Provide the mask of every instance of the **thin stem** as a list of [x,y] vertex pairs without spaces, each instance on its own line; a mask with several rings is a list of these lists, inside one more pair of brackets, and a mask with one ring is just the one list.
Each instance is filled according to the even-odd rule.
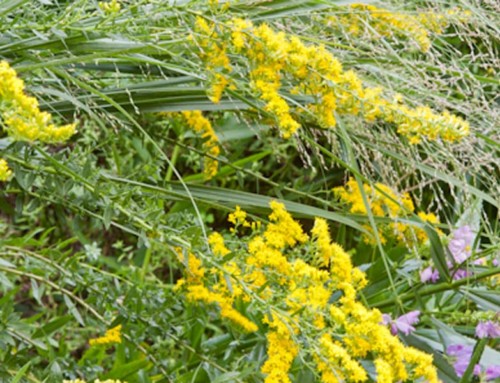
[[[483,279],[500,274],[500,266],[481,273],[452,282],[447,282],[432,286],[428,286],[424,288],[418,292],[419,296],[425,296],[435,294],[453,289],[454,290],[463,285],[466,285],[470,283],[476,282]],[[390,306],[398,300],[402,302],[402,303],[411,300],[415,298],[415,294],[410,293],[406,293],[397,298],[391,298],[380,302],[374,303],[370,306],[378,308],[382,308]]]

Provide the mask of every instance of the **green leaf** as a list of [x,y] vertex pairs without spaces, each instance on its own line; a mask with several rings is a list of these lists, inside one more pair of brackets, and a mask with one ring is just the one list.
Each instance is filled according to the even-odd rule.
[[429,239],[430,247],[431,257],[441,277],[446,281],[450,281],[450,276],[448,268],[444,249],[439,236],[433,226],[426,222],[424,226],[424,229]]
[[19,370],[11,381],[11,383],[16,383],[20,382],[22,378],[26,375],[26,373],[29,368],[31,364],[31,361],[29,361]]
[[[349,226],[363,233],[369,234],[367,230],[346,215],[344,215],[315,207],[299,203],[246,192],[206,186],[189,184],[188,187],[191,194],[196,201],[208,203],[212,202],[216,202],[215,206],[220,206],[221,204],[227,208],[233,208],[238,205],[246,209],[254,209],[260,211],[270,211],[269,204],[272,200],[284,203],[288,211],[297,217],[312,218],[318,217],[323,218]],[[158,192],[167,196],[175,196],[185,200],[189,200],[189,196],[183,186],[176,181],[167,182],[171,189],[164,188],[139,182],[117,177],[107,174],[102,175],[107,179],[140,187],[144,189]]]
[[500,291],[485,290],[475,289],[465,287],[460,289],[461,293],[473,301],[482,309],[486,311],[500,312]]
[[235,371],[231,372],[224,373],[216,377],[216,379],[212,380],[211,383],[217,383],[234,382],[234,379],[238,379],[241,376],[239,372],[233,372]]
[[152,364],[146,359],[141,359],[143,360],[138,360],[117,366],[107,374],[105,375],[105,379],[125,379],[132,375],[136,373],[140,370],[149,368]]
[[78,322],[80,324],[85,327],[85,323],[80,313],[73,302],[67,295],[63,295],[63,298],[67,306],[69,311],[75,318]]
[[48,336],[57,330],[62,329],[63,326],[67,323],[72,320],[73,317],[69,315],[64,315],[66,316],[58,317],[56,318],[35,331],[32,336],[34,338],[38,338],[44,336]]
[[2,258],[0,258],[0,266],[2,266],[14,269],[16,268],[16,266],[8,261]]

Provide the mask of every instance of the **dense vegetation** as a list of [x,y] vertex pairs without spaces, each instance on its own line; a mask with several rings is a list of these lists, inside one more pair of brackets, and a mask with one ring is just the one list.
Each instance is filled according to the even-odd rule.
[[362,3],[330,0],[178,1],[142,0],[105,1],[7,0],[0,1],[0,382],[246,382],[251,383],[430,382],[461,383],[494,381],[500,379],[500,278],[498,78],[500,9],[496,2],[475,0]]

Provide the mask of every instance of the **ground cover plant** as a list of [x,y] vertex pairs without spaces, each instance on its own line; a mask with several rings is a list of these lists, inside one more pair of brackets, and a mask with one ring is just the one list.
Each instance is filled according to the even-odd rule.
[[0,382],[23,382],[171,382],[328,383],[347,382],[492,382],[500,380],[500,276],[498,130],[499,4],[480,0],[389,2],[263,0],[245,1],[75,0],[3,0],[0,9]]

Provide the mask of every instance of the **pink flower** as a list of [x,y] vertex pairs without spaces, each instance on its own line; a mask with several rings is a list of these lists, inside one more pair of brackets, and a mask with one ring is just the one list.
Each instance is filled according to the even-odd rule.
[[[452,345],[447,348],[446,353],[449,355],[454,357],[454,361],[453,366],[458,377],[462,377],[466,370],[470,362],[472,355],[474,347],[467,345]],[[479,375],[481,371],[480,365],[476,364],[474,368],[474,375]]]
[[[452,273],[453,280],[459,280],[467,277],[471,275],[473,275],[473,273],[467,270],[462,268],[458,268],[454,273]],[[452,262],[448,261],[447,264],[447,266],[449,270],[453,270],[453,266]]]
[[453,275],[453,280],[459,280],[467,277],[471,275],[472,275],[472,273],[464,269],[458,269]]
[[397,336],[398,330],[402,332],[406,335],[408,335],[416,329],[411,325],[418,323],[419,319],[420,311],[416,310],[403,315],[393,321],[390,314],[383,314],[383,324],[387,325],[390,324],[391,328],[391,333]]
[[[454,370],[458,377],[462,377],[466,370],[470,362],[474,348],[474,346],[466,345],[462,345],[458,344],[447,347],[446,352],[448,355],[452,356],[454,360],[453,363]],[[500,377],[500,365],[494,365],[488,366],[484,371],[479,364],[475,364],[473,372],[473,375],[480,376],[484,372],[484,376],[486,381],[490,381],[499,377]]]
[[470,257],[471,253],[471,249],[474,239],[475,235],[471,228],[467,225],[461,227],[454,231],[453,237],[448,245],[448,248],[454,259],[458,264],[462,263]]
[[485,373],[486,380],[488,381],[496,379],[500,377],[500,365],[492,365],[488,367],[487,366]]
[[485,337],[494,338],[499,338],[500,336],[500,325],[490,320],[489,321],[483,322],[479,322],[477,326],[476,327],[476,336],[479,338],[487,338]]
[[428,267],[421,271],[420,274],[420,279],[422,283],[427,283],[425,282],[431,281],[431,283],[435,283],[439,278],[439,274],[437,270],[432,268],[433,267],[429,266]]

